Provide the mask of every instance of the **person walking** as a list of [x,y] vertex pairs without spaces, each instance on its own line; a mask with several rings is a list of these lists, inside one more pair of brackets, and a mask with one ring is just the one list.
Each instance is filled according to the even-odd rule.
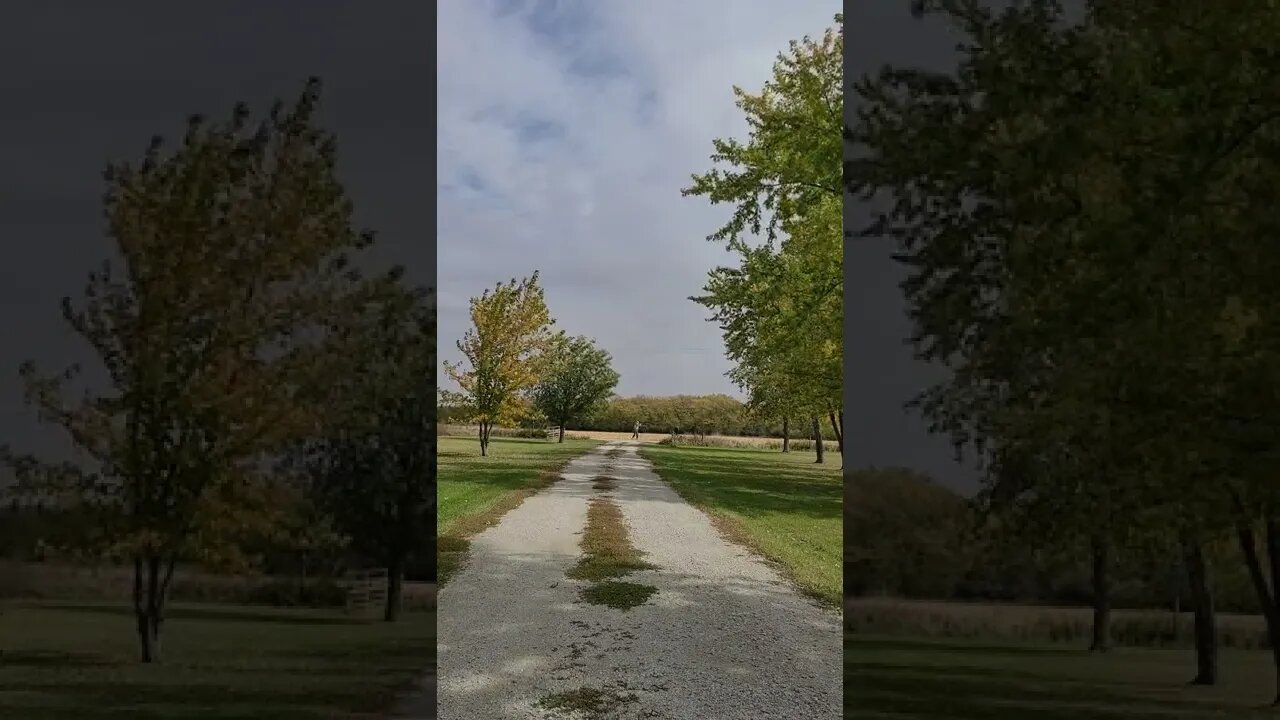
[[638,439],[639,436],[640,424],[637,420],[634,424],[633,431],[632,439]]

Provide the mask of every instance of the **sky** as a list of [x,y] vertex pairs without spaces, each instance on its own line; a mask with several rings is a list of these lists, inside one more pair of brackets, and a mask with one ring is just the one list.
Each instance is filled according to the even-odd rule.
[[440,2],[438,14],[438,141],[439,345],[442,359],[460,360],[455,344],[469,326],[468,300],[489,287],[538,271],[556,326],[572,335],[589,335],[612,354],[622,395],[739,393],[724,375],[729,368],[718,327],[707,320],[708,310],[687,299],[701,291],[709,268],[733,262],[724,247],[704,240],[726,220],[731,209],[711,206],[705,198],[680,196],[692,173],[709,170],[713,137],[745,137],[746,125],[734,103],[733,85],[756,92],[769,77],[774,59],[791,40],[824,32],[841,6],[829,0],[707,2],[533,1]]
[[0,92],[6,110],[0,114],[0,361],[0,443],[43,453],[68,450],[57,434],[36,424],[34,414],[23,404],[16,368],[26,358],[54,372],[77,360],[95,365],[84,344],[67,331],[59,313],[60,297],[80,294],[86,278],[112,252],[101,222],[102,171],[109,160],[137,160],[153,134],[177,137],[192,112],[224,118],[238,99],[248,101],[254,111],[265,111],[274,97],[294,98],[311,74],[325,82],[321,119],[338,137],[340,174],[355,203],[357,222],[380,233],[373,264],[402,263],[411,281],[430,284],[435,276],[435,248],[428,202],[434,147],[433,87],[435,78],[430,43],[432,3],[419,2],[354,3],[335,0],[308,0],[304,14],[294,4],[231,0],[214,3],[130,2],[120,3],[48,1],[7,6],[0,27]]
[[[968,494],[977,488],[977,474],[970,461],[957,462],[951,444],[945,437],[930,434],[925,420],[903,406],[924,388],[947,377],[942,369],[916,360],[908,343],[912,330],[899,284],[905,276],[904,267],[890,257],[897,248],[885,239],[847,239],[845,245],[845,317],[846,469],[895,466],[915,470],[952,489]],[[915,19],[910,14],[908,0],[890,0],[878,2],[851,2],[846,9],[846,80],[877,71],[884,65],[911,66],[942,72],[954,68],[957,58],[955,47],[960,38],[948,24],[935,18]],[[875,206],[845,197],[845,228],[864,227]],[[856,110],[857,99],[846,93],[846,112]]]

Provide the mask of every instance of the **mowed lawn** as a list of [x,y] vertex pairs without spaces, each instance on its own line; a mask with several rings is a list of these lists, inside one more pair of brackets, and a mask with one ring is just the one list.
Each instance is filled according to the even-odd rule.
[[1081,647],[857,635],[846,633],[844,643],[845,715],[867,720],[1172,720],[1250,720],[1278,717],[1270,707],[1275,681],[1266,651],[1221,650],[1221,685],[1212,688],[1192,687],[1186,683],[1194,673],[1194,656],[1189,648],[1167,649],[1116,648],[1104,655],[1090,654]]
[[815,464],[813,452],[785,453],[763,450],[654,445],[640,447],[640,454],[653,464],[657,473],[688,501],[709,514],[726,534],[773,561],[807,594],[838,607],[842,591],[842,490],[839,454],[830,452],[824,465]]
[[492,438],[487,456],[481,457],[477,438],[439,437],[438,442],[437,529],[440,536],[450,535],[468,519],[484,515],[500,505],[503,499],[538,486],[543,474],[559,467],[569,460],[583,454],[601,443],[594,440],[566,439],[564,443],[533,439]]
[[150,665],[139,664],[131,609],[120,604],[16,604],[0,609],[0,717],[27,720],[137,720],[178,718],[197,720],[326,720],[382,717],[400,693],[433,664],[435,645],[435,612],[411,611],[394,623],[359,621],[331,612],[211,605],[178,605],[171,609],[162,634],[163,663]]

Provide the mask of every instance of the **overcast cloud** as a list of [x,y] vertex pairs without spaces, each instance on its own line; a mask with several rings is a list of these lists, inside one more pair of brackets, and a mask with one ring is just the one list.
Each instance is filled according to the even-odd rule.
[[723,374],[729,369],[717,325],[706,321],[707,311],[686,298],[701,291],[708,269],[733,259],[720,245],[703,240],[726,219],[730,209],[679,195],[692,173],[708,169],[712,137],[745,136],[746,126],[733,102],[733,84],[755,91],[768,79],[774,58],[792,39],[821,34],[841,8],[830,0],[683,2],[671,0],[644,2],[512,2],[479,0],[441,3],[438,12],[438,222],[439,334],[442,359],[459,360],[454,343],[468,327],[467,300],[498,282],[540,271],[552,315],[566,332],[591,336],[613,354],[622,395],[737,392]]

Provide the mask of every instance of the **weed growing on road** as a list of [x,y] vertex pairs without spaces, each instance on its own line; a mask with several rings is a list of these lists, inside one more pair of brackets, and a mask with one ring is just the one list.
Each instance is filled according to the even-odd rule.
[[539,700],[538,705],[545,709],[571,713],[575,712],[591,717],[597,717],[621,705],[638,701],[638,696],[634,693],[621,694],[615,691],[589,687],[584,687],[564,692],[548,694]]
[[454,536],[442,536],[437,538],[437,573],[438,581],[441,585],[462,566],[470,547],[470,539]]
[[582,590],[582,598],[593,604],[604,605],[617,609],[627,610],[644,604],[658,590],[654,586],[618,581],[606,581],[594,584]]
[[588,507],[588,520],[581,544],[584,554],[583,558],[565,573],[572,579],[599,581],[623,576],[637,570],[652,569],[653,565],[642,560],[642,553],[631,544],[621,511],[617,504],[605,498],[594,498]]

